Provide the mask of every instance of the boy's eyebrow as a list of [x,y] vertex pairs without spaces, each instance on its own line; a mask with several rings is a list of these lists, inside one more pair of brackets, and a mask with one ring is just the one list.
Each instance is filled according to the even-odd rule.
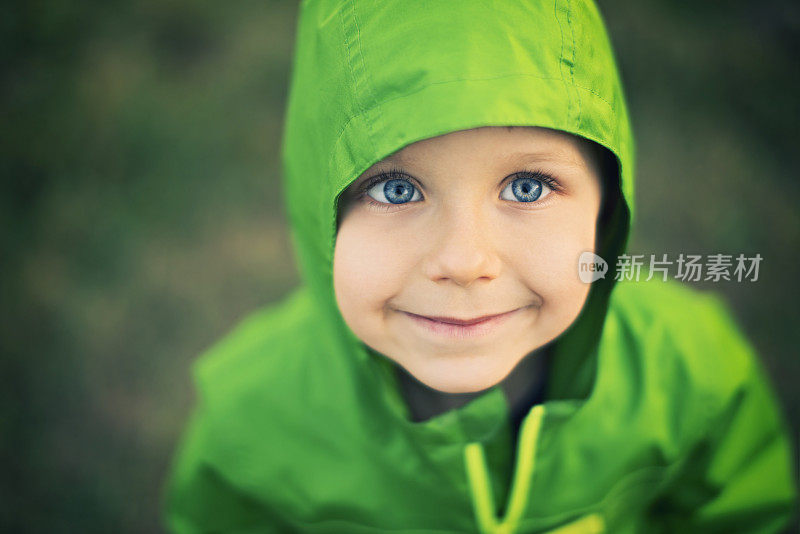
[[[511,166],[547,162],[563,164],[583,170],[587,168],[586,162],[579,159],[573,154],[560,149],[549,149],[540,151],[516,151],[503,155],[500,159],[503,163]],[[370,173],[365,171],[363,177],[370,174],[380,168],[387,165],[395,165],[401,168],[415,163],[413,158],[405,157],[401,152],[396,152],[375,163],[370,169]]]
[[504,158],[507,162],[516,164],[542,162],[554,162],[567,164],[582,169],[586,168],[585,163],[568,152],[560,150],[546,150],[548,151],[536,152],[523,151],[510,153]]
[[396,152],[374,163],[371,167],[362,173],[362,177],[367,178],[365,177],[387,166],[391,166],[403,168],[413,165],[417,162],[416,158],[412,158],[404,155],[398,152]]
[[412,161],[411,159],[406,157],[400,152],[396,152],[391,154],[383,159],[376,163],[376,165],[382,163],[389,163],[401,165],[406,164]]

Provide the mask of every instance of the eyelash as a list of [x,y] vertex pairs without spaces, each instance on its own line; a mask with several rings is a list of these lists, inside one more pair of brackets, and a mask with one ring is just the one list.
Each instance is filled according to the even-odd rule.
[[[377,201],[371,198],[366,192],[375,185],[393,179],[399,179],[411,182],[413,186],[421,190],[417,183],[401,169],[395,167],[372,177],[362,183],[358,190],[356,199],[360,200],[364,199],[373,207],[380,210],[389,211],[404,204],[388,204]],[[546,172],[538,170],[533,171],[523,170],[514,173],[508,177],[509,181],[524,177],[534,179],[541,182],[551,189],[553,193],[558,193],[563,191],[564,189],[560,182],[550,174]]]

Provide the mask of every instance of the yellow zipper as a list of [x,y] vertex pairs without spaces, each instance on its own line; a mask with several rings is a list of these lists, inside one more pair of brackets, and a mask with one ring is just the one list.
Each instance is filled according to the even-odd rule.
[[[536,452],[537,441],[544,414],[544,405],[536,405],[531,410],[524,422],[518,447],[517,462],[510,494],[509,505],[503,518],[498,518],[494,515],[495,505],[482,444],[478,442],[468,444],[464,450],[466,467],[477,524],[482,534],[514,534],[524,511],[530,489]],[[603,518],[598,514],[589,514],[549,532],[551,534],[601,534],[605,529]]]

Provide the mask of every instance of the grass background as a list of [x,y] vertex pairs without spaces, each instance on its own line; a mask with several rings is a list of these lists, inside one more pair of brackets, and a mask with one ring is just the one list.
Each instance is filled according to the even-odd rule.
[[[249,312],[288,293],[298,281],[287,234],[278,156],[298,5],[288,1],[141,0],[74,3],[40,0],[7,4],[0,19],[0,331],[0,529],[9,532],[158,532],[161,485],[175,444],[193,401],[188,367],[197,356]],[[800,240],[798,122],[800,115],[800,6],[789,1],[733,2],[602,0],[601,4],[622,70],[638,144],[638,223],[630,249],[639,253],[762,254],[759,282],[699,285],[723,294],[769,370],[797,443],[800,418],[797,253]]]

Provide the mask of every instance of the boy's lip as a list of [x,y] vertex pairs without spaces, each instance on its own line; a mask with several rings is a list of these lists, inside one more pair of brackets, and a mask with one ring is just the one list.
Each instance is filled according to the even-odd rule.
[[461,319],[453,317],[439,316],[429,316],[411,313],[412,312],[404,312],[410,315],[425,319],[442,323],[464,326],[472,325],[510,314],[517,310],[519,308],[506,312],[482,316],[469,319]]
[[513,315],[523,308],[518,308],[511,311],[498,314],[488,315],[468,319],[440,316],[426,316],[403,311],[403,313],[424,330],[438,338],[443,337],[451,341],[455,340],[475,338],[486,336],[495,331]]

